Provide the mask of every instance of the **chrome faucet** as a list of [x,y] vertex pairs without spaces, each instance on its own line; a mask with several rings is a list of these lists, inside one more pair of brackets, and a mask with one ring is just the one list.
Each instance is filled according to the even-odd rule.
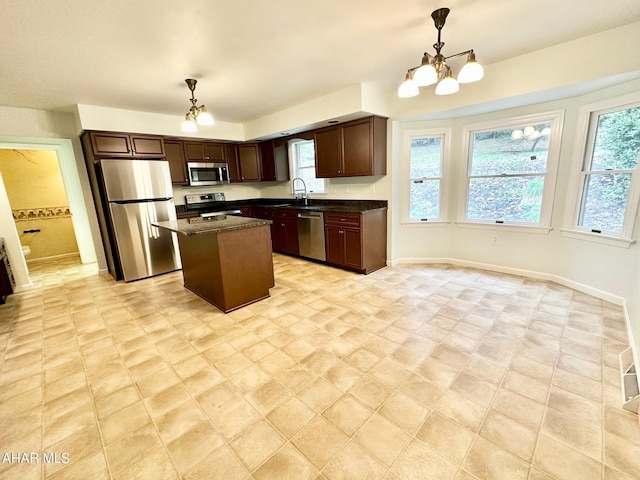
[[[298,199],[303,199],[305,207],[308,203],[307,194],[307,189],[306,184],[302,178],[298,177],[297,177],[293,179],[292,184],[292,190],[295,198]],[[296,180],[298,180],[302,182],[303,188],[302,190],[298,189],[297,191],[295,187]]]

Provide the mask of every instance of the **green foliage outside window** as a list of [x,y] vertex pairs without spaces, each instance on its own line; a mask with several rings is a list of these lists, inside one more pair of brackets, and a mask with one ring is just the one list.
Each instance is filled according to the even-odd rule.
[[409,211],[410,219],[417,220],[431,220],[440,218],[441,201],[442,149],[442,136],[427,136],[411,139],[410,162],[410,202]]
[[589,229],[617,234],[622,232],[631,188],[632,174],[637,168],[640,151],[640,106],[598,115],[595,134],[593,136],[593,149],[584,171],[583,191],[578,224]]
[[[548,156],[550,123],[532,125],[515,125],[506,129],[473,133],[472,140],[469,173],[467,216],[468,220],[540,223],[540,218]],[[528,135],[518,136],[513,132],[528,132]]]

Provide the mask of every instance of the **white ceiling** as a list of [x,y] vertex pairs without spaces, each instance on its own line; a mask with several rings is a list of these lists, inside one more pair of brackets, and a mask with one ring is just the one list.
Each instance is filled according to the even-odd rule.
[[430,13],[442,5],[452,10],[442,31],[445,56],[473,48],[479,61],[485,65],[590,34],[640,21],[640,0],[491,0],[451,0],[443,4],[421,0],[192,0],[180,3],[174,0],[67,0],[63,2],[28,0],[3,0],[0,34],[0,105],[63,111],[80,104],[180,115],[188,111],[190,94],[183,79],[190,77],[198,79],[196,96],[219,120],[233,122],[247,121],[360,82],[370,82],[395,91],[408,68],[419,64],[423,50],[432,53],[437,34]]

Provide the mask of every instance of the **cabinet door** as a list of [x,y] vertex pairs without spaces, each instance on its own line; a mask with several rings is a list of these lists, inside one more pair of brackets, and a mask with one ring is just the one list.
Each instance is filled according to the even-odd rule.
[[327,262],[339,265],[343,265],[344,261],[344,229],[332,226],[325,226],[326,258]]
[[275,219],[271,225],[272,239],[272,247],[273,251],[278,252],[283,252],[285,247],[285,243],[286,227],[285,220],[279,219]]
[[259,144],[261,163],[261,181],[277,181],[275,158],[275,150],[273,141],[266,141]]
[[272,226],[272,234],[273,250],[281,253],[285,253],[293,255],[299,255],[297,224],[297,220],[274,218]]
[[125,134],[106,133],[90,132],[90,136],[93,153],[97,156],[132,157],[132,152],[129,136]]
[[259,152],[257,143],[252,145],[238,145],[238,154],[241,179],[244,182],[259,181],[261,180],[260,172]]
[[165,141],[164,144],[167,160],[169,163],[170,172],[172,183],[178,185],[183,185],[187,184],[186,167],[186,163],[184,154],[183,143],[179,141]]
[[288,219],[284,221],[285,225],[284,240],[284,252],[293,255],[299,255],[299,245],[298,238],[297,219]]
[[200,162],[204,161],[204,144],[197,142],[184,142],[184,149],[186,161],[191,162]]
[[223,144],[213,143],[204,143],[204,159],[206,162],[223,163],[225,162],[225,152]]
[[321,178],[334,177],[338,177],[342,175],[342,167],[339,136],[339,132],[337,127],[333,128],[316,131],[314,135],[314,143],[316,162],[316,177]]
[[145,136],[137,135],[131,135],[130,138],[133,156],[142,157],[164,157],[165,155],[164,142],[162,137]]
[[233,145],[229,144],[224,146],[225,152],[225,157],[228,164],[230,181],[233,182],[241,182],[241,178],[240,173],[238,162],[238,149],[237,145]]
[[286,181],[290,180],[289,163],[289,155],[288,146],[286,141],[280,141],[274,141],[275,161],[276,177],[276,181]]
[[344,264],[345,266],[357,269],[362,269],[362,244],[361,231],[358,229],[353,229],[345,228],[343,230],[344,252]]
[[342,174],[346,176],[356,176],[373,175],[372,135],[371,120],[366,120],[362,122],[341,126],[341,140],[342,156],[344,169]]

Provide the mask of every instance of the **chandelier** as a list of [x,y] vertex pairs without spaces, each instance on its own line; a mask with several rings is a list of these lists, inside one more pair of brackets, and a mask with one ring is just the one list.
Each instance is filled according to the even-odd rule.
[[[484,74],[483,68],[476,60],[474,51],[470,50],[445,57],[441,52],[445,44],[441,40],[441,31],[450,12],[450,8],[441,8],[434,11],[431,15],[438,33],[437,42],[432,46],[437,51],[435,56],[425,52],[422,58],[421,65],[409,69],[404,82],[398,87],[398,97],[407,98],[419,95],[419,88],[437,83],[435,91],[436,95],[446,95],[458,92],[460,83],[470,83],[480,80]],[[467,61],[460,71],[456,81],[446,60],[465,55],[467,56]]]
[[194,91],[196,86],[197,80],[193,79],[184,79],[191,92],[191,100],[192,105],[186,115],[182,125],[182,132],[197,132],[197,125],[214,125],[214,119],[212,115],[208,113],[204,105],[197,106],[197,99],[194,98]]

